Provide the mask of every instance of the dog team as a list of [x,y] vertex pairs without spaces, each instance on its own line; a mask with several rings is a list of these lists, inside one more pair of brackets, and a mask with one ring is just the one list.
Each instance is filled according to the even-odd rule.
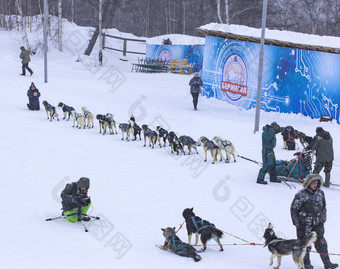
[[[230,162],[232,155],[234,162],[236,162],[234,146],[232,142],[219,136],[214,136],[212,140],[202,136],[196,141],[189,136],[183,135],[178,137],[175,132],[166,130],[160,126],[156,126],[156,130],[151,130],[147,124],[143,124],[141,127],[137,124],[133,115],[132,114],[127,123],[119,123],[118,126],[122,134],[122,140],[126,140],[129,141],[131,135],[134,142],[138,136],[141,141],[141,132],[143,132],[144,138],[144,146],[145,148],[148,140],[149,147],[154,148],[158,141],[159,147],[166,147],[167,141],[171,148],[171,153],[176,152],[177,156],[181,152],[185,155],[184,147],[187,147],[189,156],[194,149],[197,155],[198,153],[197,147],[202,145],[205,155],[204,161],[207,161],[207,152],[209,151],[213,161],[212,160],[213,165],[217,160],[218,156],[220,156],[220,161]],[[73,120],[73,127],[81,129],[90,128],[94,128],[93,115],[85,106],[81,108],[82,113],[78,113],[73,107],[60,102],[57,107],[63,111],[63,119],[70,120],[71,116]],[[109,130],[109,134],[117,134],[116,123],[112,114],[110,113],[96,115],[99,125],[99,130],[104,136]],[[50,104],[45,100],[43,103],[48,118],[51,122],[55,117],[59,122],[58,114],[56,108]],[[223,156],[222,151],[225,151],[226,157]]]

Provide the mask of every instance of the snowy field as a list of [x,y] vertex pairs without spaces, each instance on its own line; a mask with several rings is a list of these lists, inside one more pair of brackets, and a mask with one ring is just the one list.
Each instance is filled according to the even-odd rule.
[[[96,64],[97,50],[89,57],[80,56],[89,37],[87,28],[65,25],[64,52],[58,52],[52,42],[48,56],[48,84],[44,83],[43,60],[41,52],[33,56],[30,65],[34,72],[33,76],[21,77],[20,45],[25,45],[16,31],[11,33],[0,30],[0,51],[1,56],[0,79],[2,90],[0,105],[3,122],[1,129],[1,186],[2,216],[0,220],[1,259],[0,268],[50,269],[55,268],[119,268],[123,269],[196,268],[269,268],[269,251],[261,246],[252,246],[228,234],[237,236],[249,242],[263,243],[263,228],[271,221],[280,237],[295,238],[295,230],[290,218],[290,205],[296,192],[302,187],[298,183],[289,183],[296,187],[291,189],[283,183],[270,183],[265,186],[255,183],[260,166],[240,158],[229,164],[218,162],[212,165],[210,155],[207,163],[203,163],[204,153],[200,146],[199,154],[174,156],[168,148],[144,148],[142,141],[122,141],[120,131],[114,135],[100,135],[97,120],[94,129],[79,130],[71,127],[73,122],[62,120],[62,112],[58,109],[60,121],[47,121],[44,109],[37,111],[29,111],[26,106],[28,99],[26,95],[29,85],[33,81],[41,93],[40,103],[45,100],[54,105],[63,102],[80,112],[82,106],[86,106],[93,114],[113,113],[116,122],[127,122],[131,114],[135,115],[138,125],[149,124],[153,129],[157,124],[180,135],[188,135],[196,139],[201,136],[212,138],[215,134],[234,142],[238,154],[261,162],[261,131],[253,135],[255,110],[245,111],[213,99],[199,98],[198,111],[193,110],[188,84],[191,77],[172,74],[153,74],[131,73],[131,63],[137,62],[136,57],[128,55],[127,62],[120,61],[121,54],[104,50],[104,64],[101,68]],[[163,244],[164,240],[160,229],[170,226],[178,228],[183,221],[182,210],[193,206],[197,215],[213,223],[220,229],[228,233],[222,240],[225,251],[220,253],[212,240],[199,263],[194,263],[192,259],[183,258],[156,248],[155,244]],[[81,223],[74,224],[60,219],[46,223],[45,218],[60,216],[61,212],[60,194],[66,183],[78,180],[82,176],[91,178],[89,194],[92,199],[91,215],[99,215],[101,219],[86,223],[90,233],[85,233]],[[333,135],[335,156],[331,178],[334,183],[339,183],[340,164],[339,153],[340,129],[337,123],[323,123],[298,115],[261,112],[260,127],[275,120],[282,126],[292,125],[298,130],[314,137],[316,127],[321,126]],[[339,239],[339,190],[325,189],[329,219],[325,225],[330,253],[340,253]],[[283,143],[281,135],[277,135],[276,159],[293,160],[293,153],[282,149]],[[323,268],[320,257],[312,252],[311,259],[315,269]],[[282,269],[295,268],[291,257],[283,257]],[[185,226],[177,234],[183,241],[188,242]],[[29,39],[33,43],[42,39],[41,35],[31,35]],[[339,256],[330,256],[333,262],[340,262]]]

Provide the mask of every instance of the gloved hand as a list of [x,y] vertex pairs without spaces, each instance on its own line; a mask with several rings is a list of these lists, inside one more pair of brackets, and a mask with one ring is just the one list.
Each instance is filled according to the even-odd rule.
[[79,203],[80,197],[76,195],[72,197],[71,202],[75,205],[77,205]]

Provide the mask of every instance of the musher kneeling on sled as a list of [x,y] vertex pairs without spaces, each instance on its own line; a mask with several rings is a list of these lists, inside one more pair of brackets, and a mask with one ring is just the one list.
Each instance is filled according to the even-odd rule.
[[76,182],[68,183],[65,187],[61,194],[62,202],[63,217],[64,215],[69,222],[75,223],[82,220],[84,221],[88,221],[91,219],[86,214],[89,209],[91,205],[91,200],[88,196],[88,190],[90,186],[90,182],[89,178],[82,177]]

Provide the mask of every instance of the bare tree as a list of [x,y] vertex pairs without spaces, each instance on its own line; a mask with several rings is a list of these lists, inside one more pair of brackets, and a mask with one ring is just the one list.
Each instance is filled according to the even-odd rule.
[[62,40],[62,0],[58,0],[58,49],[61,53],[63,51]]
[[26,47],[30,52],[30,46],[28,38],[26,28],[26,24],[24,19],[23,21],[23,13],[22,9],[21,0],[16,0],[16,2],[15,2],[17,10],[21,18],[21,23],[19,24],[21,24],[24,37],[26,43]]
[[219,0],[214,0],[216,1],[217,11],[217,15],[220,23],[223,24],[223,21],[221,17],[221,1]]

